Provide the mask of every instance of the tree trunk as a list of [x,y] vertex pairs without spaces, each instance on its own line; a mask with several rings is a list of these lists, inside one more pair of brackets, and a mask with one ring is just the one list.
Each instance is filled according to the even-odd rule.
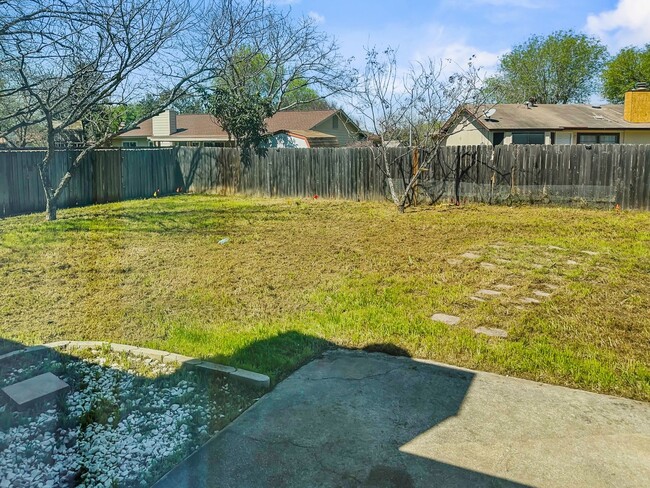
[[46,194],[46,221],[53,221],[57,219],[57,199],[52,196],[49,196],[47,191]]
[[52,131],[49,131],[48,136],[48,149],[43,159],[38,166],[38,170],[46,201],[46,213],[45,217],[46,221],[54,221],[57,217],[57,206],[58,196],[56,196],[51,182],[50,173],[50,167],[55,155],[55,140]]

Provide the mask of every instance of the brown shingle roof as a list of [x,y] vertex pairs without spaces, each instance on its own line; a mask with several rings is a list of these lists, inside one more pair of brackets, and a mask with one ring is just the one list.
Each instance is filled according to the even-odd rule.
[[[552,130],[573,129],[618,130],[641,129],[650,129],[650,123],[630,123],[625,121],[623,117],[624,105],[604,105],[599,108],[595,108],[591,105],[575,104],[560,105],[550,104],[543,104],[535,106],[529,109],[524,104],[499,104],[492,106],[486,106],[485,109],[492,108],[497,109],[490,121],[481,116],[476,119],[481,125],[490,130],[500,130],[543,129]],[[477,110],[473,108],[472,113],[482,114],[482,107]]]
[[[199,140],[208,138],[228,140],[228,135],[212,115],[206,114],[179,114],[176,120],[177,131],[169,136],[160,137],[155,139],[190,139]],[[285,111],[277,113],[266,121],[269,133],[273,133],[283,130],[287,131],[310,130],[317,125],[336,113],[336,110],[323,110],[319,111]],[[152,137],[152,119],[147,119],[136,128],[121,135],[120,137]]]
[[277,113],[266,121],[269,132],[273,133],[282,130],[310,130],[337,112],[336,110],[322,110],[318,111],[283,111]]

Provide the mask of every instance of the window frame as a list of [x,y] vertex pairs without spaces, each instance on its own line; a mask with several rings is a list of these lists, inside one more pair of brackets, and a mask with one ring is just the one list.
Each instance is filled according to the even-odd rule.
[[[620,144],[620,133],[611,132],[607,133],[595,132],[578,132],[576,139],[576,144],[584,145],[595,144]],[[597,142],[581,142],[581,136],[597,136]],[[604,143],[600,141],[601,136],[616,136],[616,142],[608,142]]]
[[[512,131],[512,144],[525,145],[546,145],[546,131],[530,130],[524,131]],[[540,134],[542,138],[542,142],[538,143],[533,143],[529,142],[525,143],[519,143],[515,142],[515,137],[519,135],[523,135],[524,134],[529,135],[533,134],[539,136]]]

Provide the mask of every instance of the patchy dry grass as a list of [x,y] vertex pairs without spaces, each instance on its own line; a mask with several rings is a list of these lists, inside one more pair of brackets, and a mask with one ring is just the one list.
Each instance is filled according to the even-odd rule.
[[[332,345],[403,351],[411,356],[650,401],[650,214],[557,208],[468,206],[422,208],[399,216],[390,205],[349,202],[183,196],[62,211],[58,222],[46,224],[39,214],[0,220],[0,330],[1,338],[31,343],[62,339],[94,339],[145,345],[234,364],[269,374],[277,381],[315,354]],[[512,285],[501,296],[481,302],[470,299],[480,288],[496,289],[496,285]],[[497,327],[509,332],[507,340],[475,335],[476,326]],[[461,316],[460,325],[451,327],[429,320],[435,311]],[[468,250],[481,256],[476,260],[459,257]],[[520,303],[526,296],[540,299],[540,304]],[[552,293],[545,298],[534,295],[535,290]],[[224,246],[217,242],[226,236],[232,240]]]

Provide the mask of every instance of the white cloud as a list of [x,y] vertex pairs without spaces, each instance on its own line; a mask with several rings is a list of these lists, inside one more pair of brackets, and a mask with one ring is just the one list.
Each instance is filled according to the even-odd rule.
[[640,45],[650,42],[650,0],[619,0],[615,9],[588,16],[585,31],[602,39],[610,48],[617,49],[630,45]]
[[431,24],[425,30],[425,35],[419,39],[412,53],[407,53],[416,61],[422,61],[428,58],[446,61],[451,60],[450,70],[465,69],[471,58],[473,66],[480,67],[486,73],[493,73],[496,69],[499,58],[505,52],[494,52],[485,50],[471,44],[461,34],[452,35],[445,26]]
[[315,11],[311,11],[308,13],[308,17],[317,24],[323,24],[326,20],[324,16]]

